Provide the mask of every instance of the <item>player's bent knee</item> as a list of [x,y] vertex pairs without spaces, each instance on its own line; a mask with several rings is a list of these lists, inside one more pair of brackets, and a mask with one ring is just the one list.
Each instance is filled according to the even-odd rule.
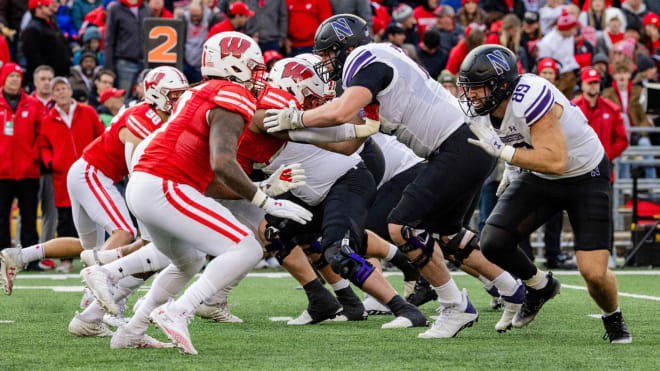
[[599,267],[594,269],[593,266],[585,269],[580,269],[580,273],[585,281],[589,283],[596,284],[602,283],[606,280],[607,274],[607,268],[603,269]]
[[374,271],[374,266],[354,251],[351,247],[349,233],[347,232],[346,236],[340,241],[335,241],[326,248],[323,255],[329,263],[333,271],[348,280],[360,288]]
[[402,237],[401,232],[402,226],[397,224],[389,223],[388,226],[388,230],[390,237],[392,241],[395,245],[399,246],[405,243],[406,242]]
[[479,239],[476,233],[464,228],[463,227],[459,233],[458,233],[446,243],[440,242],[439,240],[439,244],[445,257],[455,262],[459,265],[462,264],[465,259],[467,259],[474,250],[479,250]]

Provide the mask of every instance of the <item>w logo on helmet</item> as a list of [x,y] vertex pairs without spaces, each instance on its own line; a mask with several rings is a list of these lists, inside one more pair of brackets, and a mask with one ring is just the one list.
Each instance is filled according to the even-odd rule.
[[330,24],[334,31],[340,41],[342,41],[348,37],[353,36],[353,32],[349,26],[345,18],[338,18],[337,20],[330,23]]
[[223,38],[220,42],[221,58],[231,55],[237,58],[241,57],[243,53],[245,53],[250,46],[250,42],[240,38],[235,37],[231,38]]
[[496,50],[486,55],[498,75],[502,75],[505,71],[509,71],[511,67],[509,65],[505,57],[500,50]]
[[162,79],[165,75],[165,73],[161,72],[160,72],[156,74],[152,78],[146,81],[145,82],[145,90],[147,90],[158,85],[158,84]]
[[286,78],[288,77],[292,78],[295,82],[299,82],[309,78],[313,77],[313,72],[308,68],[302,64],[295,62],[288,62],[284,67],[282,74],[282,78]]

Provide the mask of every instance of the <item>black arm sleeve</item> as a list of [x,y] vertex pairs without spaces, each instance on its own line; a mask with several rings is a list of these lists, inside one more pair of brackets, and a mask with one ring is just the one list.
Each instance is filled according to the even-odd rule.
[[374,62],[356,73],[351,80],[349,86],[361,86],[370,90],[373,96],[372,104],[375,102],[378,93],[386,88],[391,82],[393,78],[393,69],[384,63],[380,62]]

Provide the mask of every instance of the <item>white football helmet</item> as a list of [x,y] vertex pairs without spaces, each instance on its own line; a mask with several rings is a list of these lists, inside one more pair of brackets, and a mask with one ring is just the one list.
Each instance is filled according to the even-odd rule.
[[297,58],[286,58],[279,61],[274,64],[269,74],[268,80],[271,86],[287,91],[294,95],[299,104],[305,108],[311,108],[322,104],[325,100],[325,85],[314,70],[313,64],[303,59]]
[[[336,96],[335,86],[336,82],[331,80],[325,85],[325,91],[324,95],[327,101],[333,100]],[[296,56],[296,57],[307,61],[313,65],[316,65],[322,63],[322,59],[318,56],[314,54],[310,53],[303,53]]]
[[218,77],[227,79],[242,84],[249,90],[255,92],[264,86],[263,79],[266,69],[262,53],[257,43],[250,37],[242,33],[236,32],[222,32],[211,37],[204,43],[201,66],[201,73],[203,77]]
[[149,71],[145,77],[143,82],[144,92],[144,97],[145,101],[156,106],[160,111],[171,112],[176,101],[170,98],[169,93],[177,91],[183,91],[189,88],[188,82],[184,74],[174,67],[166,66],[160,66]]

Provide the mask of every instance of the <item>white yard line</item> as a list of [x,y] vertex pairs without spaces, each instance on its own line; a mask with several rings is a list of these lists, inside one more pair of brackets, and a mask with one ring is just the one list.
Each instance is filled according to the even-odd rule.
[[[630,293],[619,292],[619,296],[625,297],[629,297],[639,299],[655,301],[660,301],[660,297],[651,296],[647,295],[634,294]],[[583,286],[570,285],[562,283],[561,287],[564,288],[587,291],[587,288]]]

